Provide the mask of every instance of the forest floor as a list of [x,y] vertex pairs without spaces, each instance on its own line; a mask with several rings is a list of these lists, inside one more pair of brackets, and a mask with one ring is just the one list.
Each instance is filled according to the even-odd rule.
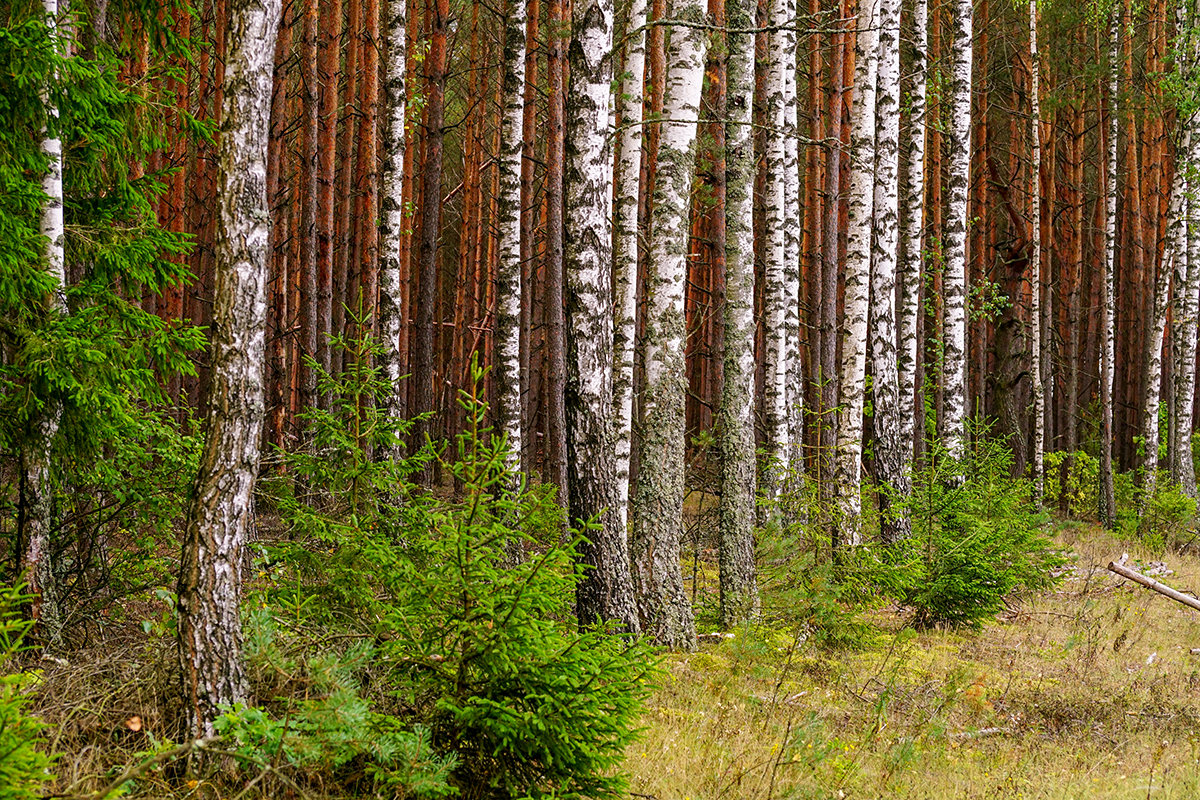
[[[1150,553],[1090,525],[1066,522],[1057,527],[1056,540],[1072,554],[1069,568],[1057,587],[1013,605],[978,630],[912,630],[900,608],[868,613],[852,647],[824,649],[790,630],[748,629],[724,639],[707,638],[697,653],[668,655],[662,686],[650,700],[642,737],[630,747],[626,764],[635,798],[666,800],[813,798],[1200,798],[1200,613],[1111,574],[1105,566],[1128,550],[1133,567],[1161,561],[1173,572],[1158,579],[1183,591],[1200,591],[1200,557]],[[714,564],[696,572],[700,594],[710,588]]]

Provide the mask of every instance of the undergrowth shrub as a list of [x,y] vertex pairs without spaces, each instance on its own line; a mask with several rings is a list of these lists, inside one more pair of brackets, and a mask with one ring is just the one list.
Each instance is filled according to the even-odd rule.
[[1177,485],[1169,483],[1164,476],[1160,476],[1156,491],[1146,499],[1137,534],[1146,547],[1155,551],[1183,551],[1193,547],[1197,539],[1196,520],[1197,502],[1185,494]]
[[9,660],[22,649],[22,642],[32,623],[21,618],[18,610],[32,598],[21,594],[19,587],[0,587],[0,800],[32,800],[42,797],[41,787],[52,777],[49,770],[54,760],[40,748],[46,725],[26,712],[29,699],[27,692],[37,679],[34,673],[7,673]]
[[[562,513],[551,492],[531,491],[505,467],[506,442],[485,428],[486,406],[474,395],[461,398],[469,425],[447,453],[424,450],[391,466],[366,454],[386,452],[407,428],[384,419],[376,401],[390,387],[366,359],[341,382],[322,377],[322,385],[340,399],[333,412],[309,414],[316,455],[287,454],[287,474],[273,481],[270,489],[288,538],[266,546],[259,573],[262,620],[247,647],[264,686],[280,675],[305,675],[314,688],[304,700],[284,681],[265,703],[273,723],[238,716],[240,726],[315,724],[313,698],[339,713],[305,733],[332,770],[367,761],[374,773],[413,787],[376,743],[380,731],[396,731],[396,750],[417,739],[426,744],[424,779],[445,770],[445,783],[466,798],[587,798],[620,796],[626,784],[618,769],[657,669],[648,647],[602,629],[581,630],[572,612],[579,533],[570,543],[533,548],[562,527]],[[408,479],[426,460],[436,457],[462,490],[447,499],[416,490]],[[326,670],[338,679],[319,678],[317,651],[331,649],[337,654]],[[529,550],[528,558],[513,565],[512,553]],[[368,342],[355,345],[362,353],[374,346]]]
[[911,538],[887,550],[880,550],[877,578],[901,603],[911,608],[915,625],[976,625],[997,612],[1012,593],[1042,588],[1052,583],[1051,571],[1065,561],[1043,530],[1049,519],[1030,504],[1030,482],[1010,477],[1012,454],[1000,444],[983,437],[959,462],[936,450],[930,466],[916,474],[910,508],[913,530]]

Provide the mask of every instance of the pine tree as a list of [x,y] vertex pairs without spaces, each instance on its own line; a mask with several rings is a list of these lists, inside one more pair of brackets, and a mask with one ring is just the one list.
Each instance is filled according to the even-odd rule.
[[209,404],[204,451],[186,521],[179,584],[179,654],[189,726],[194,735],[212,736],[213,722],[221,707],[245,700],[248,689],[242,654],[240,603],[244,544],[252,518],[253,492],[259,466],[259,442],[265,411],[264,358],[267,304],[269,220],[265,182],[274,43],[281,12],[280,0],[230,0],[223,112],[224,126],[218,148],[216,290],[213,318],[211,397],[221,400]]

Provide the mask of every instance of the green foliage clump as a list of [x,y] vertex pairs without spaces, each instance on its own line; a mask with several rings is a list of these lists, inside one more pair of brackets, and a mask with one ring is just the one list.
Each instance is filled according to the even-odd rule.
[[1029,481],[1011,478],[1011,453],[998,442],[982,439],[959,462],[936,450],[930,466],[917,474],[910,506],[913,536],[880,555],[878,578],[899,601],[912,609],[916,625],[976,625],[999,610],[1007,597],[1018,591],[1039,589],[1052,583],[1052,570],[1065,562],[1042,530],[1048,519],[1031,505]]
[[1138,534],[1144,544],[1152,550],[1185,550],[1195,543],[1197,535],[1195,527],[1197,503],[1177,486],[1166,481],[1165,476],[1160,476],[1156,491],[1146,499],[1138,530]]
[[[33,800],[42,796],[41,787],[51,778],[50,769],[54,759],[38,747],[43,743],[42,734],[47,725],[25,712],[29,700],[27,692],[37,676],[29,673],[0,674],[0,800]],[[32,624],[19,616],[18,609],[31,598],[22,595],[18,587],[0,588],[0,671],[4,670],[9,659],[22,648],[22,640]]]
[[[626,784],[618,769],[656,669],[646,646],[601,629],[581,630],[570,607],[579,578],[574,553],[580,538],[519,557],[548,531],[561,529],[562,513],[551,493],[530,491],[505,466],[506,442],[485,428],[486,406],[475,397],[462,398],[470,425],[448,453],[422,452],[389,465],[390,459],[369,459],[365,452],[388,453],[408,427],[385,417],[376,400],[388,388],[382,374],[364,359],[342,382],[323,378],[323,385],[341,400],[333,413],[310,413],[308,423],[319,456],[287,454],[288,476],[274,482],[275,497],[290,540],[269,547],[260,577],[266,613],[291,631],[320,630],[315,639],[358,642],[341,656],[357,663],[348,673],[370,683],[371,701],[358,708],[364,719],[415,735],[426,730],[430,764],[450,765],[448,783],[467,798],[588,798],[620,796]],[[449,499],[416,490],[408,479],[426,460],[436,457],[461,490]],[[251,652],[282,652],[253,645]]]

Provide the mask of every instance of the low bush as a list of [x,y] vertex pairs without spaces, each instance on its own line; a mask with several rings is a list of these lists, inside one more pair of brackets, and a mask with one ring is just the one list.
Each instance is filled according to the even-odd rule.
[[42,796],[41,787],[52,778],[50,771],[54,759],[44,752],[42,734],[47,726],[27,712],[28,691],[37,680],[37,674],[27,672],[6,674],[10,659],[22,649],[22,640],[32,624],[19,616],[19,609],[32,599],[23,595],[17,587],[0,588],[0,800],[33,800]]

